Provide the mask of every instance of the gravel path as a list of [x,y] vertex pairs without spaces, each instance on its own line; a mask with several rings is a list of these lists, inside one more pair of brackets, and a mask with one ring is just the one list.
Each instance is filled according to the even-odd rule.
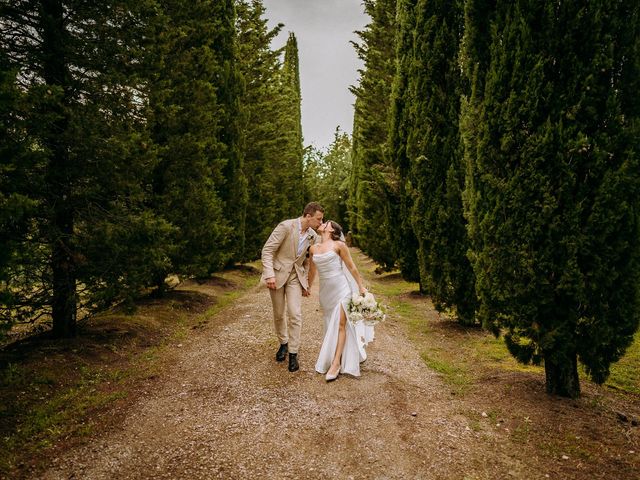
[[274,356],[278,344],[272,332],[270,300],[266,289],[257,287],[212,318],[209,326],[177,346],[172,356],[174,360],[156,380],[157,384],[124,413],[120,427],[97,435],[86,444],[52,460],[52,466],[41,479],[121,479],[156,478],[188,479],[231,478],[336,478],[441,479],[525,477],[525,468],[499,451],[487,452],[481,437],[469,428],[467,419],[459,413],[462,406],[434,372],[426,368],[402,327],[392,319],[378,327],[360,378],[343,376],[328,385],[313,369],[321,341],[322,325],[316,288],[311,298],[304,299],[302,346],[299,355],[302,370],[289,374],[285,363],[275,363]]

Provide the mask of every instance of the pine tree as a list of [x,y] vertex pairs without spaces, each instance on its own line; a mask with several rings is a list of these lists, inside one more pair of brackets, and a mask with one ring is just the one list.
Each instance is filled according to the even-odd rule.
[[395,228],[389,224],[390,205],[393,201],[391,184],[395,182],[394,173],[389,161],[387,145],[390,96],[395,67],[395,50],[394,35],[396,11],[396,0],[365,0],[365,11],[371,18],[371,22],[363,31],[357,32],[361,40],[361,44],[354,43],[358,55],[364,63],[359,84],[351,89],[356,97],[354,117],[353,152],[353,168],[351,181],[349,206],[350,214],[349,222],[353,232],[356,244],[377,262],[387,269],[393,268],[395,261],[391,244]]
[[463,11],[461,2],[445,2],[434,0],[419,0],[415,8],[415,35],[407,83],[407,89],[412,99],[409,116],[414,119],[407,127],[407,152],[412,206],[412,226],[419,245],[418,254],[421,284],[430,295],[437,309],[455,308],[459,322],[467,324],[474,324],[476,302],[472,267],[467,258],[468,242],[461,198],[464,175],[458,127],[461,83],[458,62],[458,48],[463,26]]
[[35,268],[29,268],[29,259],[35,260],[39,257],[37,245],[29,241],[38,234],[30,224],[39,204],[29,171],[40,167],[39,156],[29,150],[31,140],[28,136],[24,125],[21,105],[24,101],[24,96],[17,87],[17,69],[12,66],[4,51],[0,51],[0,242],[0,333],[9,329],[14,322],[31,319],[35,315],[33,303],[38,308],[42,303],[34,301],[33,295],[29,295],[36,282]]
[[[587,372],[598,384],[607,379],[610,364],[620,358],[631,341],[639,323],[638,242],[640,103],[637,94],[639,85],[640,11],[636,3],[595,0],[581,3],[516,1],[497,3],[490,46],[490,57],[481,104],[471,97],[478,126],[469,136],[475,149],[468,153],[470,174],[469,211],[478,238],[473,258],[483,322],[497,331],[503,330],[508,348],[521,362],[545,362],[547,392],[572,397],[579,396],[578,359],[584,364]],[[475,75],[473,91],[477,93],[480,80]]]
[[[140,61],[139,41],[147,2],[109,1],[84,5],[56,0],[35,2],[25,0],[2,6],[0,13],[1,50],[16,72],[22,98],[18,107],[20,122],[17,131],[24,147],[21,153],[14,151],[8,161],[20,166],[8,176],[27,180],[12,184],[13,194],[38,207],[22,211],[30,229],[14,238],[13,271],[7,286],[14,294],[12,315],[17,319],[30,310],[32,319],[49,313],[53,321],[53,335],[60,337],[75,335],[78,306],[87,311],[94,309],[101,298],[122,296],[124,291],[140,287],[139,278],[130,268],[132,259],[141,252],[152,255],[157,224],[146,221],[149,242],[121,250],[122,258],[110,258],[112,244],[103,243],[100,249],[89,248],[98,240],[93,235],[106,223],[127,229],[138,224],[137,218],[144,212],[143,176],[153,158],[146,152],[144,135],[140,134],[141,115],[139,81],[135,67]],[[23,163],[22,153],[30,160]],[[106,273],[101,267],[112,267]]]
[[[411,105],[414,100],[408,87],[414,49],[415,15],[416,0],[397,0],[397,23],[395,40],[396,50],[396,70],[391,91],[389,133],[389,150],[395,181],[391,183],[393,192],[389,206],[389,227],[393,233],[389,237],[393,239],[393,251],[404,278],[409,281],[420,281],[420,275],[417,254],[419,245],[411,223],[411,213],[413,206],[411,198],[411,186],[407,181],[410,170],[410,162],[407,150],[410,129],[416,120],[411,117]],[[422,284],[419,289],[424,290]]]

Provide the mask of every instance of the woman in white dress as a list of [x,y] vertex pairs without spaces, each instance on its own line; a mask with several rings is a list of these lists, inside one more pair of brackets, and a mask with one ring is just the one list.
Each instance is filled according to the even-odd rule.
[[360,363],[366,359],[365,345],[373,339],[373,327],[360,322],[356,326],[348,320],[348,306],[353,294],[366,294],[361,277],[352,259],[349,249],[343,240],[342,229],[336,222],[327,221],[318,228],[323,242],[311,246],[309,250],[311,265],[309,276],[309,284],[318,271],[320,286],[319,302],[323,312],[324,328],[324,338],[315,368],[318,373],[326,374],[326,381],[335,380],[341,372],[356,376],[360,376]]

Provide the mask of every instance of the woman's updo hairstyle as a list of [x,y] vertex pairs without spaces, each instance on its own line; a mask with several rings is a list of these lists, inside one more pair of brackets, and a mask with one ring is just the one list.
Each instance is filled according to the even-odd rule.
[[331,231],[331,236],[332,240],[336,241],[341,239],[343,233],[343,229],[342,228],[339,224],[334,221],[329,221],[334,231],[332,233]]

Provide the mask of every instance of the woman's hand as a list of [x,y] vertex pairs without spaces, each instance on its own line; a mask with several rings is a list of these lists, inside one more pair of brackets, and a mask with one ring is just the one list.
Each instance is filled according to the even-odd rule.
[[361,286],[360,286],[359,291],[360,289],[360,293],[362,296],[366,296],[365,295],[368,291],[365,287]]

